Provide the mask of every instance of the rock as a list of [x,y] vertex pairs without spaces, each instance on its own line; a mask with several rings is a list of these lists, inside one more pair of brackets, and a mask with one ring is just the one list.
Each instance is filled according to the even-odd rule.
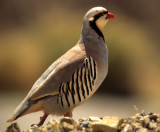
[[15,122],[12,123],[7,127],[6,132],[20,132],[20,129],[17,123]]
[[80,123],[86,120],[88,120],[88,118],[80,118],[79,121]]
[[102,120],[98,117],[96,117],[90,116],[89,119],[89,121],[96,122],[100,122]]
[[101,121],[100,118],[96,118],[96,121],[94,118],[94,122],[91,122],[91,125],[93,132],[101,131],[102,132],[116,132],[117,131],[117,127],[119,123],[119,121],[120,119],[116,117],[103,117]]
[[145,117],[143,121],[142,122],[142,126],[146,128],[149,124],[150,120],[148,116],[146,119]]
[[75,122],[72,118],[68,117],[65,117],[61,119],[60,122],[61,123],[65,122],[70,124],[74,124]]
[[113,128],[105,124],[99,122],[97,123],[92,124],[92,131],[95,132],[117,132],[117,128]]
[[49,121],[47,125],[47,132],[58,132],[59,130],[59,123],[55,120],[53,119]]
[[73,119],[69,117],[64,117],[66,118],[62,118],[60,121],[59,127],[60,131],[65,132],[74,131],[76,127],[76,123]]
[[[127,118],[123,118],[121,119],[117,117],[111,117],[107,116],[102,118],[90,116],[89,118],[81,118],[77,123],[74,119],[67,117],[63,118],[59,121],[57,121],[53,119],[50,121],[49,121],[47,125],[42,125],[44,126],[39,127],[35,125],[30,128],[30,129],[22,131],[25,132],[160,132],[160,115],[155,113],[145,114],[143,111],[142,113],[138,113],[131,117]],[[11,123],[7,128],[6,132],[20,132],[20,129],[17,123]]]
[[148,129],[144,128],[139,128],[141,129],[136,130],[136,132],[149,132]]
[[103,124],[106,124],[111,127],[116,128],[117,128],[119,123],[120,119],[119,117],[113,117],[105,116],[107,117],[103,117],[102,120]]
[[[149,113],[151,114],[145,114],[143,111],[142,113],[138,113],[130,118],[122,119],[120,121],[118,128],[118,130],[124,132],[122,131],[127,131],[131,130],[129,131],[142,132],[140,131],[145,132],[160,132],[160,118],[159,114]],[[130,125],[132,127],[132,131],[130,127]]]
[[92,132],[91,126],[89,121],[90,120],[86,118],[83,118],[79,119],[79,122],[77,126],[77,130],[75,131],[80,132]]
[[133,129],[131,125],[130,124],[126,124],[124,128],[122,128],[124,129],[120,131],[124,132],[133,132]]
[[88,128],[89,128],[89,121],[88,120],[84,120],[81,124],[81,127]]
[[79,127],[83,127],[81,128],[85,127],[83,128],[89,128],[90,126],[90,124],[89,119],[85,118],[81,118],[80,120],[79,118]]
[[156,128],[157,128],[157,123],[153,122],[155,123],[151,122],[149,124],[149,128],[152,130]]

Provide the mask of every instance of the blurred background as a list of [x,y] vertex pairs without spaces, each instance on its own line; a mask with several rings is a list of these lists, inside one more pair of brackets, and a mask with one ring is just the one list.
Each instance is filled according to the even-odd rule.
[[[0,130],[4,131],[7,125],[6,121],[13,111],[27,94],[33,84],[48,67],[54,61],[77,43],[81,32],[82,20],[86,12],[91,8],[97,6],[102,6],[108,9],[112,13],[116,15],[116,19],[111,19],[103,31],[109,51],[109,70],[108,75],[102,85],[91,99],[76,109],[73,114],[75,119],[91,116],[113,116],[126,117],[136,113],[137,112],[133,107],[133,105],[137,105],[138,111],[145,110],[146,112],[153,112],[160,113],[160,106],[159,102],[160,96],[160,26],[159,27],[160,17],[159,9],[160,1],[156,0],[143,0],[139,1],[131,0],[107,0],[86,0],[77,1],[71,0],[67,1],[43,0],[36,0],[32,1],[24,0],[9,0],[11,1],[1,0],[0,3],[0,110]],[[17,119],[22,129],[29,128],[31,124],[38,123],[39,117],[43,114],[39,112]]]

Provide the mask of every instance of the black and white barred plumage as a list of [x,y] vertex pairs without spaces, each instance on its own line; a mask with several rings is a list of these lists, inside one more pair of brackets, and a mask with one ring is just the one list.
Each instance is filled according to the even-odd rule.
[[91,57],[87,57],[84,61],[84,63],[82,67],[78,69],[73,73],[72,78],[69,82],[65,82],[60,85],[59,90],[59,95],[57,97],[57,103],[61,105],[63,107],[71,107],[76,105],[80,103],[88,97],[86,96],[90,96],[90,94],[93,89],[95,82],[97,74],[96,68],[96,64],[93,58]]

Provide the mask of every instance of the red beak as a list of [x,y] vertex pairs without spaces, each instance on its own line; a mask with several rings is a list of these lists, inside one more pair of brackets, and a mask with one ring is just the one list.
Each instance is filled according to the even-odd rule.
[[117,17],[113,14],[112,13],[108,12],[108,14],[106,18],[106,19],[109,18],[113,18]]

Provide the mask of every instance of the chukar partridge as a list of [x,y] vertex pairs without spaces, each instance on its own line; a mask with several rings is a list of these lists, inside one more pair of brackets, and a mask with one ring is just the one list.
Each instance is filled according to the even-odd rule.
[[105,78],[107,74],[108,70],[108,53],[107,48],[104,37],[102,33],[103,28],[110,18],[114,18],[115,16],[107,11],[107,9],[100,7],[94,7],[88,11],[84,17],[82,29],[80,38],[77,44],[58,59],[48,68],[34,84],[32,88],[27,95],[14,112],[8,121],[11,122],[22,116],[33,112],[42,111],[44,112],[44,115],[40,118],[40,122],[36,125],[41,126],[49,114],[56,115],[72,116],[72,112],[75,107],[80,105],[93,95],[99,87]]

